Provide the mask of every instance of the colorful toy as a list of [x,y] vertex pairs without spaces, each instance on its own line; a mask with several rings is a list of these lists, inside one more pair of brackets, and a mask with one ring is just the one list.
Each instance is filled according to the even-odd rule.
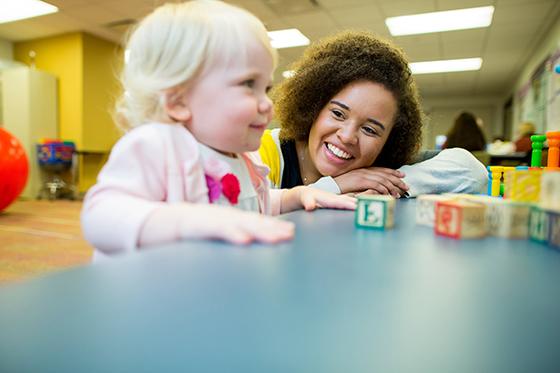
[[391,229],[394,225],[394,220],[395,198],[387,195],[362,195],[358,197],[358,203],[355,214],[355,225],[362,228],[385,229]]
[[504,170],[504,167],[500,166],[488,166],[487,168],[490,173],[489,176],[490,178],[488,187],[489,191],[489,195],[494,196],[500,196],[500,190],[502,174]]
[[39,165],[44,168],[54,171],[60,171],[69,169],[72,165],[73,158],[73,154],[75,151],[75,145],[73,142],[56,140],[48,139],[50,140],[43,140],[38,144],[36,146]]
[[546,142],[546,135],[533,135],[532,137],[531,135],[532,146],[531,167],[541,167],[542,158],[542,154],[543,144],[545,140]]
[[485,216],[486,205],[463,200],[454,200],[452,201],[440,201],[436,202],[435,219],[435,233],[439,235],[450,237],[457,239],[476,238],[484,237],[486,233]]
[[420,225],[426,225],[424,226],[434,227],[435,221],[435,208],[436,202],[441,201],[445,201],[452,200],[456,197],[448,195],[442,195],[428,194],[418,196],[417,200],[416,211],[416,223]]
[[509,188],[511,186],[511,182],[510,184],[509,181],[513,174],[511,173],[517,168],[515,167],[505,166],[503,171],[503,182],[501,186],[501,194],[504,198],[508,198],[510,193]]
[[547,169],[559,169],[560,155],[560,131],[549,131],[546,135],[548,142],[549,148],[548,152],[547,165]]
[[3,128],[0,128],[0,212],[8,206],[17,198],[24,188],[28,179],[29,169],[28,159],[22,145],[17,138],[16,138]]
[[40,143],[36,145],[38,163],[41,170],[41,176],[43,180],[43,185],[39,192],[38,198],[40,199],[45,197],[52,200],[61,197],[67,197],[74,200],[76,192],[73,166],[75,161],[74,157],[76,150],[75,144],[70,141],[62,141],[58,139],[41,139]]
[[[543,135],[531,135],[532,149],[531,167],[523,166],[512,167],[488,166],[488,195],[448,194],[437,196],[431,195],[419,196],[417,201],[416,222],[421,225],[433,226],[436,234],[459,239],[481,237],[486,234],[509,239],[528,239],[560,249],[560,131],[550,131]],[[548,144],[547,167],[541,167],[543,146],[546,140]]]

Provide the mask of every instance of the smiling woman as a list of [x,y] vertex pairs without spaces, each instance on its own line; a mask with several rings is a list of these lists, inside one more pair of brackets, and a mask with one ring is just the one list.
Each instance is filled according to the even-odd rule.
[[[433,159],[413,166],[403,166],[412,162],[421,145],[422,131],[422,112],[419,102],[417,89],[406,58],[401,50],[389,42],[381,40],[370,33],[346,31],[322,40],[308,48],[301,59],[293,65],[294,75],[282,82],[272,93],[277,118],[282,128],[265,132],[260,150],[261,159],[272,169],[269,177],[276,188],[289,188],[303,184],[338,193],[369,193],[390,194],[396,197],[437,192],[478,192],[486,182],[486,172],[484,166],[468,153],[458,149],[450,149],[442,152]],[[443,171],[448,173],[444,181],[432,176]]]

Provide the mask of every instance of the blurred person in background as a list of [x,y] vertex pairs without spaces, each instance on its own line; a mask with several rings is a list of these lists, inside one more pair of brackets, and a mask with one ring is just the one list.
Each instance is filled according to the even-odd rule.
[[452,148],[457,147],[465,149],[469,151],[478,151],[485,150],[486,146],[486,139],[478,120],[472,113],[466,112],[461,112],[456,118],[452,127],[446,135],[447,139],[441,148]]

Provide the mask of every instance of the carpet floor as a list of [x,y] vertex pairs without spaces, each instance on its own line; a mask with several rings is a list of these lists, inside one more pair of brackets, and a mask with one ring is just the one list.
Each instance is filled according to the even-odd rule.
[[53,201],[33,201],[16,201],[0,214],[0,285],[19,281],[54,271],[90,263],[93,251],[90,245],[84,240],[80,230],[79,215],[82,203],[78,201],[57,200]]

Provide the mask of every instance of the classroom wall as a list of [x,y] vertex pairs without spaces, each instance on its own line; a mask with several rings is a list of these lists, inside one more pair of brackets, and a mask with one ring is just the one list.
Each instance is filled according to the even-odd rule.
[[[560,48],[560,18],[551,27],[547,33],[543,37],[540,43],[535,43],[537,46],[534,52],[526,64],[519,77],[515,82],[514,88],[511,92],[514,98],[513,105],[513,115],[514,121],[511,135],[515,138],[515,131],[519,121],[521,108],[519,97],[515,94],[528,82],[529,82],[532,74],[542,61],[549,55]],[[537,128],[537,131],[542,132],[549,130],[560,130],[560,128],[552,128],[548,126],[545,128]]]
[[83,108],[82,75],[83,71],[82,54],[82,42],[81,33],[71,33],[47,38],[15,43],[14,48],[14,58],[28,65],[32,64],[29,54],[30,50],[36,53],[34,61],[36,68],[50,73],[57,77],[58,83],[58,98],[57,102],[59,115],[58,122],[58,133],[62,139],[75,141],[79,150],[82,145],[82,114]]
[[13,47],[12,43],[6,40],[2,39],[0,39],[0,59],[11,60],[13,59]]
[[120,135],[114,123],[111,115],[116,97],[119,92],[119,87],[117,75],[119,56],[122,50],[113,43],[87,34],[82,34],[83,50],[83,99],[84,103],[83,110],[83,132],[82,145],[83,149],[94,152],[105,152],[111,148]]
[[113,123],[110,113],[114,100],[118,92],[118,86],[115,72],[117,56],[121,53],[118,45],[85,33],[78,32],[24,42],[14,43],[14,58],[27,64],[32,64],[28,53],[33,50],[36,54],[35,63],[37,68],[48,72],[56,76],[59,82],[58,102],[59,110],[59,133],[61,138],[74,141],[81,152],[79,170],[79,190],[85,192],[95,181],[98,173],[112,146],[120,135]]
[[[2,102],[2,89],[1,70],[3,65],[7,63],[13,59],[13,47],[11,42],[1,39],[0,40],[0,102]],[[2,107],[0,104],[0,126],[2,126],[3,120],[3,116]]]

